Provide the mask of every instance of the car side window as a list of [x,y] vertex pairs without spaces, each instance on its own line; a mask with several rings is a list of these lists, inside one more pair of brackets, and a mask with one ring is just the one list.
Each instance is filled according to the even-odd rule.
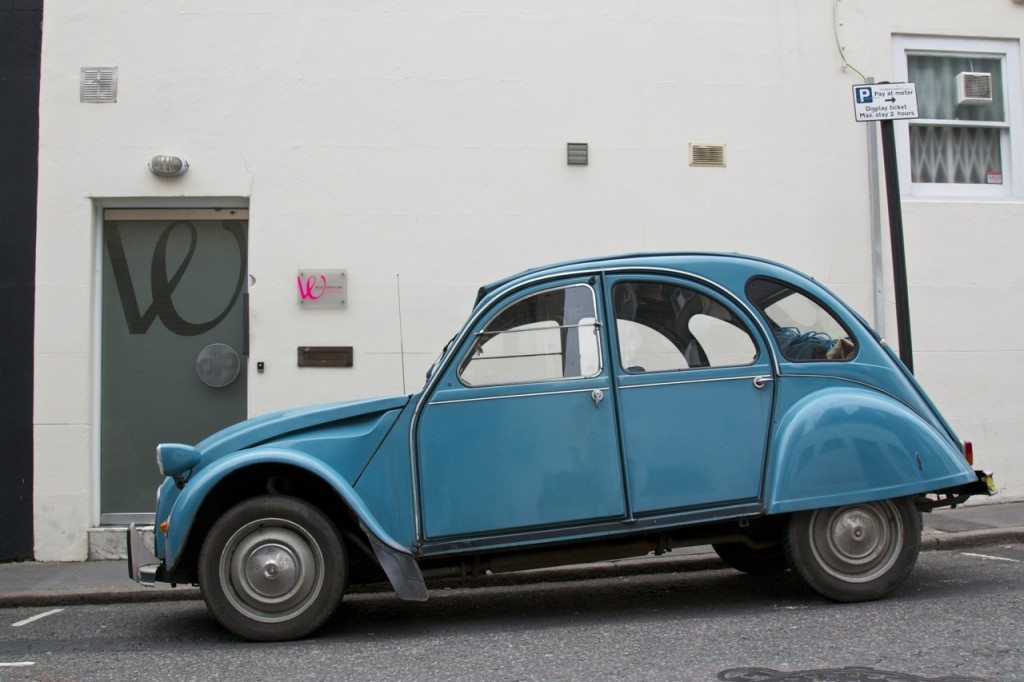
[[459,379],[468,386],[481,386],[593,377],[601,373],[601,358],[594,290],[589,285],[577,284],[534,294],[513,303],[498,313],[476,337],[470,351],[460,366]]
[[646,281],[615,283],[612,292],[621,366],[627,373],[636,374],[704,367],[733,366],[751,364],[757,357],[757,347],[745,325],[726,307],[709,297],[694,290],[676,285]]
[[805,294],[783,283],[764,278],[754,278],[747,283],[746,291],[748,298],[763,313],[784,358],[795,363],[822,360],[848,360],[857,354],[857,341],[830,310]]

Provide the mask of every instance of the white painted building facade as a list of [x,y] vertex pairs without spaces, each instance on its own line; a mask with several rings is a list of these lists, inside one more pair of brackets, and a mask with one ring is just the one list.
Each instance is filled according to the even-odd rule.
[[[1017,288],[1024,280],[1024,125],[1021,62],[1024,5],[1008,0],[851,0],[699,1],[329,2],[48,0],[44,8],[41,90],[36,312],[34,522],[37,560],[86,559],[89,529],[120,517],[104,509],[105,386],[119,359],[103,356],[106,291],[112,288],[105,223],[131,214],[104,213],[108,209],[221,209],[247,212],[248,355],[239,381],[245,414],[254,415],[292,405],[416,391],[429,364],[468,313],[479,285],[524,268],[576,257],[635,251],[736,251],[774,258],[810,273],[836,291],[896,342],[891,270],[884,250],[884,320],[875,320],[867,125],[854,122],[851,88],[865,76],[895,81],[927,77],[928,121],[897,124],[917,376],[961,437],[974,441],[977,465],[995,471],[1004,499],[1023,499],[1024,313]],[[295,276],[305,268],[344,268],[349,292],[345,306],[319,309],[299,303]],[[962,70],[989,74],[996,102],[963,111],[937,101]],[[116,103],[80,102],[82,67],[117,67]],[[296,351],[302,346],[352,346],[352,368],[296,367]],[[156,178],[146,164],[157,153],[181,156],[191,167],[179,178]],[[725,167],[691,166],[692,143],[725,145]],[[566,144],[588,143],[588,165],[566,165]],[[149,294],[138,287],[134,303],[144,312]],[[136,284],[150,280],[127,268]]]

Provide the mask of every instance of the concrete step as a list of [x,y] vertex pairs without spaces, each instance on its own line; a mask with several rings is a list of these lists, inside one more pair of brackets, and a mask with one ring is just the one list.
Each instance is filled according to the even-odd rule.
[[[127,526],[116,526],[100,526],[89,529],[88,534],[89,542],[88,561],[111,560],[127,560]],[[153,551],[153,540],[154,526],[137,526],[146,545]]]

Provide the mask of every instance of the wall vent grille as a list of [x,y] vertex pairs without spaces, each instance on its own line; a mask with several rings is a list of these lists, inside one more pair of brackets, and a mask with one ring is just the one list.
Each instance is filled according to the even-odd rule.
[[567,143],[567,164],[572,165],[588,165],[588,143]]
[[83,103],[115,103],[117,99],[117,67],[81,67],[80,100]]
[[705,144],[691,143],[689,147],[690,151],[690,166],[697,167],[723,167],[726,165],[725,160],[725,144]]

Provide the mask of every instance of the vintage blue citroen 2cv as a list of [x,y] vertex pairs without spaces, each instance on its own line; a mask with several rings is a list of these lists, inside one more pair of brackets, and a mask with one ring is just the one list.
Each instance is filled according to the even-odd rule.
[[814,590],[835,601],[878,599],[899,587],[919,554],[922,512],[994,491],[990,475],[972,469],[966,448],[897,357],[860,316],[819,283],[780,264],[735,254],[631,254],[565,263],[527,271],[481,288],[469,319],[443,350],[419,393],[282,411],[232,426],[195,445],[162,444],[156,457],[163,476],[156,509],[155,557],[133,525],[128,531],[131,577],[141,582],[198,583],[214,616],[233,633],[252,640],[284,640],[310,634],[335,611],[349,583],[388,580],[401,600],[426,600],[425,578],[498,572],[665,552],[675,546],[710,543],[726,563],[744,572],[765,574],[792,569]]

